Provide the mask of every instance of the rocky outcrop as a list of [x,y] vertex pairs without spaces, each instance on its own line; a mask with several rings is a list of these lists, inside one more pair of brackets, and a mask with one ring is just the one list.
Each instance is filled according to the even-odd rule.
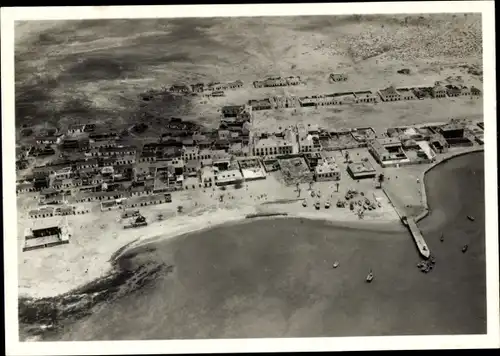
[[115,265],[114,270],[108,275],[67,293],[58,296],[38,299],[26,297],[19,297],[19,323],[22,329],[21,335],[28,337],[35,335],[43,335],[48,332],[55,332],[65,325],[90,314],[93,307],[102,302],[108,303],[141,288],[153,280],[161,273],[173,273],[173,265],[153,263],[148,263],[133,270],[122,269]]

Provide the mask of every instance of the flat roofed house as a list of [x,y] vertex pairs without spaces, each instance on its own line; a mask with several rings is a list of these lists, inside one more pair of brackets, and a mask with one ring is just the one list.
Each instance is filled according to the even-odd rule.
[[207,86],[207,90],[214,92],[219,91],[223,91],[228,89],[228,84],[224,83],[216,82],[212,82],[214,83],[209,83]]
[[335,82],[342,81],[347,81],[348,79],[348,75],[343,73],[331,73],[330,75],[330,79]]
[[281,77],[269,77],[264,80],[264,86],[268,87],[272,87],[287,86],[288,84],[286,79]]
[[414,100],[418,98],[414,95],[412,88],[397,88],[397,92],[400,94],[401,100]]
[[203,93],[203,92],[205,89],[205,84],[203,83],[199,83],[191,85],[192,92],[199,93]]
[[184,161],[188,162],[191,161],[198,161],[199,157],[199,151],[198,147],[184,147],[183,149],[183,153],[182,158],[183,156]]
[[135,147],[131,146],[116,146],[114,147],[103,147],[99,149],[99,155],[102,156],[119,156],[132,155],[136,155],[137,151]]
[[98,161],[96,158],[92,158],[90,159],[86,159],[76,162],[75,166],[77,170],[79,170],[89,168],[97,169],[98,167]]
[[329,181],[333,180],[337,181],[340,180],[340,171],[337,165],[331,162],[326,161],[328,160],[323,160],[317,165],[316,166],[314,170],[315,176],[316,181]]
[[224,106],[221,110],[223,116],[226,117],[237,117],[241,112],[244,108],[244,105],[230,105],[228,106]]
[[378,90],[378,93],[381,98],[381,100],[385,102],[394,101],[400,101],[402,98],[400,93],[398,92],[394,86],[390,86],[389,88],[383,89]]
[[440,133],[445,139],[456,138],[463,138],[464,136],[464,127],[454,124],[448,124],[440,128]]
[[75,125],[70,125],[67,130],[68,134],[82,133],[85,132],[85,124],[73,124]]
[[269,99],[262,99],[258,100],[249,100],[248,104],[251,106],[252,110],[258,110],[256,111],[263,110],[267,110],[272,109],[272,105]]
[[136,156],[134,155],[125,155],[121,156],[118,156],[113,164],[114,167],[119,166],[125,166],[132,165],[136,163]]
[[381,138],[373,140],[368,143],[368,147],[370,152],[379,164],[383,167],[392,166],[396,166],[400,164],[404,164],[410,162],[403,149],[402,144],[399,138],[391,138]]
[[173,84],[169,89],[170,92],[181,93],[188,93],[191,91],[189,87],[187,85],[181,84]]
[[53,226],[46,226],[32,229],[28,228],[25,230],[24,237],[25,240],[23,248],[23,252],[32,250],[54,246],[62,244],[69,243],[69,239],[71,235],[70,231],[68,227],[63,225],[54,224]]
[[258,140],[254,146],[253,151],[253,156],[269,156],[284,155],[288,155],[293,153],[293,144],[282,138],[274,136],[269,137]]
[[227,83],[227,87],[230,89],[235,89],[239,88],[243,86],[243,82],[241,80],[237,80],[232,82]]
[[355,102],[358,103],[376,103],[377,101],[377,97],[370,91],[358,91],[360,92],[355,92],[353,93],[356,98]]
[[299,138],[299,152],[302,153],[312,152],[314,148],[314,144],[313,140],[312,135],[308,134],[304,136]]
[[357,162],[349,164],[348,165],[347,170],[351,177],[356,180],[361,179],[370,178],[374,178],[376,175],[376,171],[374,167],[368,162],[370,161],[364,161],[362,162]]
[[208,188],[206,187],[211,187],[214,185],[215,179],[215,173],[212,167],[206,166],[200,169],[198,174],[199,178],[200,181],[203,187]]
[[73,171],[71,167],[63,167],[65,168],[58,169],[58,170],[54,172],[54,177],[57,178],[62,179],[66,179],[71,177],[73,173]]
[[197,173],[200,167],[200,163],[201,162],[192,160],[187,162],[186,163],[185,168],[185,172],[187,175],[188,176],[197,176]]
[[239,169],[235,169],[231,170],[228,170],[217,172],[215,176],[215,184],[218,186],[228,185],[235,184],[243,182],[244,179],[242,174]]
[[17,183],[16,186],[16,193],[18,193],[31,192],[35,190],[33,183],[29,182],[25,182],[23,183]]
[[39,136],[35,138],[35,142],[38,144],[55,144],[60,142],[60,138],[55,136]]

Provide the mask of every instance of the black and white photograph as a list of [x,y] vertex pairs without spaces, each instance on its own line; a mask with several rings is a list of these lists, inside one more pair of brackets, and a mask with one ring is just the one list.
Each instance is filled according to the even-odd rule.
[[[151,6],[91,8],[2,8],[2,84],[3,208],[7,321],[11,320],[8,354],[82,354],[88,345],[97,353],[174,353],[168,342],[182,342],[184,353],[193,340],[220,345],[212,352],[251,351],[254,340],[260,351],[312,350],[409,348],[500,347],[496,159],[496,111],[493,1],[345,4]],[[236,349],[234,339],[247,339],[245,348]]]

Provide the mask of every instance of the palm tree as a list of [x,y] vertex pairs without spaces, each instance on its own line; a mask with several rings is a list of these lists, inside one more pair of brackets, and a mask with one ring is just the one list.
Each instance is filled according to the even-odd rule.
[[381,172],[378,176],[379,187],[381,188],[382,186],[383,181],[384,183],[385,177],[383,173],[382,174]]

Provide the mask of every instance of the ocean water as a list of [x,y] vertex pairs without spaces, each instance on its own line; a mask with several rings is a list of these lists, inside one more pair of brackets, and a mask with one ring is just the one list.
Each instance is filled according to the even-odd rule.
[[[383,229],[366,229],[338,227],[322,221],[283,218],[249,221],[182,236],[175,239],[156,243],[121,261],[128,268],[152,261],[174,265],[173,273],[162,275],[148,285],[111,303],[96,306],[91,315],[68,326],[60,334],[50,337],[54,340],[127,340],[260,337],[307,337],[446,334],[478,334],[486,332],[486,283],[484,210],[484,154],[478,153],[454,158],[433,170],[425,177],[432,213],[419,224],[436,259],[436,266],[430,274],[422,274],[416,266],[420,259],[409,233],[398,225]],[[376,279],[370,284],[364,282],[369,269],[373,269]],[[332,269],[332,263],[337,260],[341,263],[337,269]],[[470,245],[466,254],[460,250],[464,244]],[[474,215],[475,222],[468,221],[466,215]],[[441,232],[446,238],[440,243]]]

